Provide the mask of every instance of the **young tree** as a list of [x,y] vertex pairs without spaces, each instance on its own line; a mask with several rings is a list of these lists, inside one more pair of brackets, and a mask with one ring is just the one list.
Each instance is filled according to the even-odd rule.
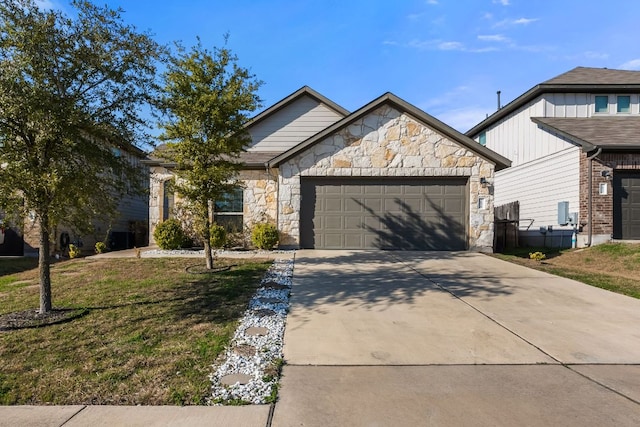
[[33,0],[3,0],[0,4],[0,208],[23,222],[29,215],[39,227],[40,313],[49,312],[52,307],[50,268],[50,242],[56,225],[63,223],[81,231],[89,229],[94,220],[112,217],[121,196],[139,183],[137,170],[119,153],[134,147],[134,142],[144,135],[144,121],[139,115],[139,105],[147,102],[156,90],[154,62],[161,58],[163,49],[148,36],[123,23],[119,11],[96,6],[87,1],[73,1],[75,11],[73,19],[59,11],[39,9]]
[[248,112],[255,111],[261,104],[256,92],[261,84],[248,70],[239,66],[235,55],[227,48],[216,48],[211,52],[202,46],[199,39],[197,44],[189,51],[178,45],[178,54],[171,61],[165,76],[164,96],[161,104],[168,118],[162,124],[164,131],[162,138],[168,142],[163,154],[176,164],[175,172],[178,178],[174,188],[187,202],[198,222],[205,249],[206,267],[210,270],[213,266],[210,244],[210,206],[212,201],[221,199],[238,185],[235,178],[240,167],[238,160],[239,155],[251,140],[243,126],[249,119]]

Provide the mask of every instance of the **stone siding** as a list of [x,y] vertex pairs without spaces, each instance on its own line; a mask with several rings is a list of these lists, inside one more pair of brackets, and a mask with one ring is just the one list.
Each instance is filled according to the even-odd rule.
[[245,170],[240,172],[238,179],[243,182],[243,222],[246,229],[251,229],[255,223],[266,222],[276,224],[277,220],[277,197],[278,193],[277,188],[277,170]]
[[[299,246],[300,224],[300,203],[301,199],[300,176],[332,177],[469,177],[469,221],[467,225],[468,247],[472,250],[491,251],[493,243],[493,194],[491,185],[480,186],[480,177],[486,178],[492,184],[494,175],[494,164],[476,155],[470,150],[450,140],[441,134],[393,108],[384,105],[316,144],[311,148],[280,165],[278,226],[281,232],[281,246],[295,247]],[[478,210],[478,197],[487,198],[486,209]]]
[[166,168],[160,166],[150,167],[149,196],[149,245],[155,245],[155,241],[153,235],[156,226],[162,221],[164,213],[163,211],[164,187],[164,182],[173,178],[174,174]]

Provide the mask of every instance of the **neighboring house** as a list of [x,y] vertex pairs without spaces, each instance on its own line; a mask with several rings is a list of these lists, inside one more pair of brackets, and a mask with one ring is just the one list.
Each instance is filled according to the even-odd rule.
[[[148,246],[148,215],[149,211],[147,195],[126,195],[120,202],[118,206],[118,215],[109,222],[93,221],[94,232],[90,234],[78,234],[64,224],[59,225],[52,236],[53,242],[52,251],[61,252],[64,243],[80,244],[84,252],[93,252],[95,243],[99,241],[106,241],[110,249],[117,250],[144,246]],[[23,229],[23,255],[36,255],[39,247],[39,226],[33,221],[26,218]],[[142,169],[141,173],[144,178],[149,176],[148,166],[142,161],[147,157],[143,151],[135,147],[131,147],[126,150],[114,148],[119,156],[122,156],[137,167]]]
[[529,231],[521,230],[522,243],[539,244],[545,240],[549,243],[554,236],[562,236],[564,246],[569,246],[572,226],[565,218],[559,218],[559,202],[568,202],[568,214],[577,214],[578,246],[586,246],[616,239],[640,239],[640,72],[593,68],[578,67],[534,87],[471,129],[465,134],[512,161],[512,168],[497,172],[495,182],[495,206],[516,201],[520,203],[520,226],[527,225],[529,219],[534,221]]
[[[493,235],[493,197],[491,184],[495,171],[509,167],[509,161],[392,94],[387,93],[354,112],[350,113],[308,87],[303,87],[257,116],[245,126],[253,141],[241,158],[245,166],[238,176],[244,185],[242,190],[224,201],[214,203],[216,221],[229,224],[231,216],[246,229],[258,222],[268,221],[277,225],[281,235],[280,246],[284,248],[462,250],[492,251]],[[150,231],[160,222],[172,215],[173,196],[168,190],[167,182],[172,178],[171,165],[156,159],[151,162]]]

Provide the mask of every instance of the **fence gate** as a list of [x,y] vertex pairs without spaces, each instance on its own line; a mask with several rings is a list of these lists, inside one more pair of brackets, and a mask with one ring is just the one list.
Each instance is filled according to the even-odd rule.
[[507,204],[495,207],[494,212],[494,252],[501,252],[509,248],[514,248],[518,247],[519,213],[519,202],[515,201]]

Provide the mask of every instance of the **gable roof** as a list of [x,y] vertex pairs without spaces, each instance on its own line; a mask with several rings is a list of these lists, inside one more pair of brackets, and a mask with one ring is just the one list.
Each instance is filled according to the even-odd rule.
[[602,148],[606,150],[624,150],[640,148],[640,117],[630,116],[626,117],[612,116],[580,118],[531,118],[532,121],[544,129],[556,133],[581,145],[584,152],[590,152],[597,148]]
[[[242,126],[246,129],[266,119],[275,113],[285,108],[304,96],[308,96],[325,105],[336,112],[343,117],[348,115],[349,111],[307,86],[302,87],[252,118]],[[269,160],[282,152],[257,152],[247,151],[240,153],[239,160],[246,169],[262,169]],[[162,166],[172,168],[177,165],[173,162],[167,161],[163,159],[161,153],[167,148],[166,144],[161,144],[154,149],[143,163],[152,166]]]
[[537,85],[515,99],[466,132],[468,136],[473,137],[532,100],[544,93],[580,93],[584,92],[601,93],[623,91],[629,93],[640,93],[640,71],[615,70],[603,68],[578,67],[552,78]]
[[245,129],[250,127],[266,119],[266,118],[293,103],[297,100],[304,96],[308,96],[325,105],[333,110],[343,117],[348,115],[349,111],[314,90],[308,86],[303,86],[303,87],[294,92],[252,118],[244,125]]
[[388,92],[378,98],[306,140],[269,161],[269,167],[276,166],[318,143],[324,139],[384,105],[388,105],[400,111],[408,114],[418,121],[435,130],[496,165],[496,170],[500,170],[510,166],[512,161],[485,147],[418,108],[389,92]]

